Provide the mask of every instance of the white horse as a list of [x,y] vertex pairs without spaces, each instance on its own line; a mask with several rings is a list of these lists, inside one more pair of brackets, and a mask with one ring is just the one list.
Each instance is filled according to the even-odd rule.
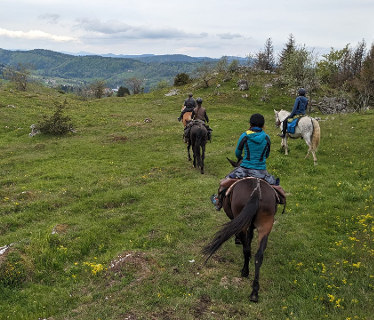
[[[317,148],[320,142],[320,128],[319,124],[317,120],[308,116],[303,116],[299,121],[295,129],[295,134],[287,133],[282,140],[281,145],[285,150],[285,155],[288,155],[288,150],[287,137],[294,138],[298,138],[302,137],[305,141],[309,148],[305,158],[309,157],[309,153],[312,153],[315,166],[317,164],[317,160],[316,155]],[[290,112],[283,110],[278,111],[274,110],[275,116],[275,123],[278,128],[279,126],[283,133],[283,122],[290,114]]]

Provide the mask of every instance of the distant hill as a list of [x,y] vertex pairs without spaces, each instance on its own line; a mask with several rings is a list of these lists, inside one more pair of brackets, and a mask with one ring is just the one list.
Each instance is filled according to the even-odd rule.
[[[0,65],[9,65],[14,66],[18,64],[26,65],[32,72],[33,76],[46,82],[56,84],[67,84],[74,85],[84,83],[89,83],[98,79],[105,80],[108,86],[114,88],[125,84],[126,79],[134,77],[144,80],[145,91],[147,91],[161,81],[166,79],[171,85],[175,76],[179,73],[184,72],[192,75],[198,66],[204,63],[214,64],[219,60],[206,57],[192,57],[180,54],[170,55],[154,55],[150,54],[138,55],[116,55],[112,54],[96,55],[76,55],[56,52],[42,49],[38,49],[27,51],[13,51],[0,49]],[[245,63],[246,59],[237,57],[240,63]],[[236,57],[229,57],[229,62]]]
[[205,61],[208,62],[215,62],[218,60],[216,59],[205,57],[191,57],[187,55],[178,54],[166,55],[155,55],[151,54],[135,55],[124,55],[106,54],[101,55],[104,57],[121,58],[133,59],[147,63],[154,63],[185,62],[192,63]]

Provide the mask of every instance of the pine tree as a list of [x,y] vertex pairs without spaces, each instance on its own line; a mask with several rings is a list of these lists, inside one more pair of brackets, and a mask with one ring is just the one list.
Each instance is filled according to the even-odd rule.
[[295,43],[295,39],[292,33],[291,35],[290,33],[288,41],[285,46],[285,47],[282,51],[279,56],[279,67],[282,68],[285,61],[295,52],[296,48]]

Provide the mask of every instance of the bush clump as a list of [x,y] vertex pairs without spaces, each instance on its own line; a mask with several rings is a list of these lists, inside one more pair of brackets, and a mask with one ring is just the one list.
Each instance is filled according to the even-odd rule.
[[44,115],[44,119],[37,125],[37,128],[41,133],[53,135],[63,135],[69,132],[74,132],[74,127],[71,121],[70,117],[62,115],[66,105],[66,101],[62,104],[56,105],[56,110],[52,116],[49,117]]
[[184,73],[178,73],[174,79],[174,86],[180,86],[188,84],[190,82],[190,78],[188,74]]

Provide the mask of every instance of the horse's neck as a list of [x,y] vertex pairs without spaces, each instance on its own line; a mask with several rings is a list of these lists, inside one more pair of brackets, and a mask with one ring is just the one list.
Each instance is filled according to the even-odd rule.
[[284,110],[280,110],[282,111],[279,111],[278,116],[280,122],[283,122],[290,114],[290,112]]

